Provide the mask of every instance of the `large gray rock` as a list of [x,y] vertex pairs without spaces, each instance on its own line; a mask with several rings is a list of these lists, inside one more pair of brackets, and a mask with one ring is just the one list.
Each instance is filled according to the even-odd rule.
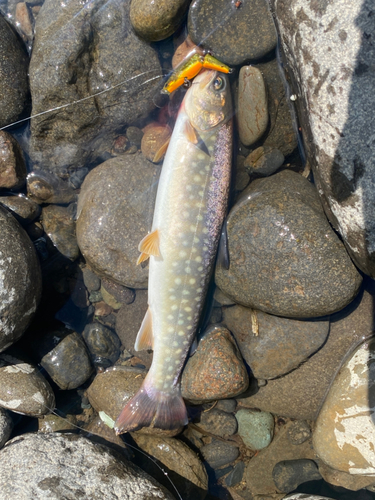
[[276,19],[284,52],[296,85],[294,91],[298,96],[297,102],[305,143],[308,161],[312,164],[314,175],[326,212],[334,226],[339,230],[353,259],[361,270],[374,277],[375,273],[375,220],[373,216],[375,199],[375,155],[374,126],[375,101],[371,97],[375,91],[374,65],[375,49],[373,42],[375,35],[375,25],[372,17],[374,6],[372,0],[353,2],[346,0],[326,0],[322,2],[306,2],[302,0],[270,0]]
[[[95,162],[109,152],[117,133],[125,127],[154,108],[153,99],[157,92],[161,73],[160,65],[156,51],[136,36],[130,25],[129,12],[130,0],[109,2],[103,0],[83,6],[79,0],[62,3],[58,0],[52,0],[44,3],[38,15],[35,39],[30,68],[30,83],[33,100],[33,115],[53,108],[73,104],[67,107],[31,120],[31,131],[30,154],[34,167],[55,170],[68,167],[73,170],[84,166],[85,162]],[[91,99],[86,97],[99,94]]]
[[37,308],[41,294],[41,273],[38,259],[34,248],[29,237],[9,211],[0,206],[0,353],[20,338],[28,326]]
[[118,453],[104,446],[92,442],[88,439],[72,434],[41,433],[37,434],[25,434],[11,440],[0,452],[0,466],[1,470],[0,483],[1,498],[16,498],[20,500],[59,500],[63,498],[67,500],[98,498],[105,500],[164,500],[174,500],[173,496],[153,479]]

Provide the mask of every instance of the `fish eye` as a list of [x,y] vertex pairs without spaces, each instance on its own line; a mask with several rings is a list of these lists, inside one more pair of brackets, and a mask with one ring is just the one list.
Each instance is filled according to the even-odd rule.
[[213,84],[213,86],[214,90],[218,91],[223,89],[225,85],[225,81],[222,77],[218,76],[214,79]]

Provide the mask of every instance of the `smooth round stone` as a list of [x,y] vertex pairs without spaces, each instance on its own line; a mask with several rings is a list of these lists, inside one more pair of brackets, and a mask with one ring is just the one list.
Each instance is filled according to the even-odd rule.
[[231,414],[221,410],[215,408],[213,410],[206,412],[202,412],[200,416],[200,420],[197,425],[202,429],[216,435],[221,437],[230,436],[237,432],[237,421],[235,417]]
[[355,475],[375,475],[375,452],[373,443],[375,442],[375,426],[374,422],[375,406],[374,396],[375,392],[375,338],[361,344],[349,357],[344,363],[333,383],[318,417],[313,435],[313,442],[314,448],[318,455],[326,464],[335,469]]
[[82,186],[78,204],[77,239],[80,250],[93,271],[99,275],[131,288],[147,288],[148,267],[137,266],[136,263],[139,255],[138,244],[148,232],[151,226],[155,199],[157,182],[160,169],[139,155],[129,157],[125,155],[108,160],[92,170],[87,176]]
[[84,284],[89,292],[92,292],[99,291],[101,286],[101,281],[99,277],[87,267],[85,267],[82,271]]
[[304,318],[318,317],[339,311],[352,301],[358,292],[362,279],[349,257],[342,242],[331,228],[322,209],[318,195],[313,185],[300,175],[291,171],[286,170],[270,177],[256,180],[243,192],[240,199],[230,212],[227,221],[227,226],[230,267],[227,271],[221,266],[216,267],[215,280],[220,289],[238,303],[250,307],[280,316]]
[[215,409],[223,411],[229,413],[231,413],[235,411],[237,404],[235,399],[226,399],[228,400],[223,399],[218,401],[215,407]]
[[[224,322],[228,328],[234,335],[242,355],[250,367],[255,378],[262,379],[272,379],[287,373],[298,367],[301,363],[318,350],[327,338],[329,330],[329,321],[301,321],[275,316],[238,305],[224,310]],[[254,332],[254,323],[256,323],[256,331]]]
[[272,441],[274,430],[274,420],[273,415],[267,412],[258,412],[245,409],[240,409],[235,415],[238,422],[238,432],[246,446],[254,450],[260,450],[267,447]]
[[189,358],[182,375],[181,384],[182,395],[186,399],[193,401],[213,401],[219,399],[225,399],[237,396],[247,389],[249,381],[247,372],[237,347],[230,333],[226,328],[219,326],[213,326],[208,329],[199,343],[195,354]]
[[[135,299],[135,292],[131,289],[105,279],[103,279],[101,283],[101,290],[104,300],[107,300],[107,298],[116,302],[116,305],[119,304],[121,306],[117,307],[111,306],[115,309],[119,309],[123,304],[131,304]],[[108,302],[106,302],[110,305],[112,305]]]
[[2,448],[9,438],[13,429],[13,421],[9,414],[7,410],[0,408],[0,448]]
[[55,407],[55,397],[52,389],[48,382],[41,374],[36,366],[7,354],[0,354],[0,406],[18,413],[36,417],[50,413]]
[[4,131],[0,131],[0,188],[14,189],[21,188],[24,184],[26,180],[26,166],[21,148],[15,139],[8,133]]
[[40,206],[33,201],[24,196],[17,195],[19,196],[0,196],[0,203],[4,206],[10,210],[15,217],[21,224],[25,225],[33,221],[37,217],[38,217],[41,211]]
[[[44,433],[37,434],[24,434],[11,440],[0,452],[0,467],[2,471],[0,479],[0,489],[4,498],[10,498],[14,496],[20,500],[31,500],[60,499],[64,498],[68,499],[89,498],[94,496],[103,500],[116,500],[123,498],[129,500],[174,500],[173,496],[152,478],[118,453],[105,446],[94,443],[88,439],[74,434]],[[22,467],[20,470],[20,457],[22,457]],[[15,475],[15,469],[21,473]]]
[[235,466],[225,479],[225,482],[227,486],[231,487],[241,482],[245,468],[245,466],[244,462],[240,461]]
[[90,352],[92,361],[95,365],[104,367],[106,368],[114,364],[120,356],[120,352],[121,342],[117,335],[110,329],[99,323],[92,323],[87,324],[82,334],[82,336]]
[[239,448],[227,442],[220,441],[213,438],[210,444],[206,444],[200,448],[200,452],[205,460],[211,468],[216,469],[223,466],[228,464],[234,461],[238,458],[239,454]]
[[239,137],[242,143],[246,146],[250,146],[260,139],[266,130],[268,122],[268,103],[265,83],[261,71],[254,66],[243,66],[239,72],[237,117]]
[[244,1],[237,8],[236,3],[223,0],[217,0],[213,2],[209,0],[196,0],[190,5],[188,20],[188,31],[193,43],[200,44],[204,41],[204,46],[210,49],[221,62],[235,66],[250,60],[255,60],[261,58],[276,47],[277,39],[274,24],[266,3],[262,0]]
[[312,460],[303,459],[299,460],[292,460],[279,462],[275,466],[272,473],[275,484],[278,490],[288,493],[293,491],[301,484],[306,482],[320,480],[322,477],[318,469],[317,464]]
[[43,208],[42,213],[43,225],[45,232],[49,237],[59,252],[66,257],[73,261],[79,256],[79,249],[77,244],[75,224],[71,210],[67,207],[55,205],[50,205]]
[[66,204],[76,201],[77,195],[72,186],[55,175],[47,171],[36,170],[27,175],[27,196],[39,204],[47,203]]
[[130,10],[130,19],[133,27],[137,34],[146,41],[153,42],[162,40],[172,35],[177,29],[184,18],[185,13],[191,0],[132,0]]
[[38,259],[35,250],[29,237],[9,211],[0,206],[0,334],[0,351],[4,350],[20,338],[30,323],[39,303],[41,292],[41,273]]
[[268,146],[261,146],[253,151],[246,158],[244,162],[244,166],[250,175],[256,174],[264,176],[269,176],[276,172],[283,164],[285,159],[283,153],[279,149]]
[[4,55],[0,60],[0,127],[10,124],[18,119],[25,111],[30,99],[30,94],[28,82],[28,57],[26,52],[15,32],[5,19],[2,14],[0,17],[0,53]]

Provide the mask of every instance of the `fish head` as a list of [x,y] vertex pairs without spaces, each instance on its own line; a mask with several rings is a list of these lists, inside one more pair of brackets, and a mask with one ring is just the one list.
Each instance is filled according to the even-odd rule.
[[211,130],[229,120],[232,116],[232,112],[231,97],[229,81],[226,75],[217,71],[211,70],[202,70],[195,78],[187,92],[184,99],[185,111],[193,127],[202,132]]

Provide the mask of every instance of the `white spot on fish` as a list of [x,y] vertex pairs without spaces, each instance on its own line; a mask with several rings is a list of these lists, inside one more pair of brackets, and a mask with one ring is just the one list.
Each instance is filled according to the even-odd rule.
[[195,261],[200,263],[201,261],[202,263],[202,258],[199,256],[198,255],[195,259]]
[[172,320],[173,320],[174,316],[170,314],[170,315],[167,316],[167,319]]
[[175,300],[176,298],[176,296],[175,295],[171,295],[169,298],[171,299],[169,300]]
[[202,232],[205,234],[209,233],[208,232],[208,228],[204,227],[203,229],[202,227]]
[[174,329],[173,327],[168,327],[168,330],[166,330],[170,333],[171,333],[175,330]]
[[180,285],[181,283],[182,282],[180,278],[177,278],[174,280],[177,285]]
[[183,325],[184,323],[184,321],[183,320],[179,320],[178,323],[179,325]]
[[182,349],[180,348],[176,350],[176,354],[180,354],[182,351]]
[[[178,332],[179,337],[180,336],[184,336],[185,332],[181,330]],[[178,353],[178,351],[175,352]]]
[[[183,250],[179,252],[179,256],[182,257],[182,258],[187,256],[187,252]],[[172,263],[175,265],[177,265],[177,262],[174,262],[176,263]]]
[[190,295],[190,291],[185,289],[184,289],[182,293],[184,295]]
[[172,304],[171,310],[176,310],[177,309],[177,305],[175,303],[173,306]]
[[195,225],[191,225],[190,228],[190,230],[191,232],[195,232],[196,230],[196,226]]
[[[191,273],[191,268],[189,267],[187,267],[186,266],[185,271],[187,274]],[[184,290],[183,294],[185,292]]]
[[199,266],[198,269],[199,272],[203,271],[203,267],[201,266]]
[[205,158],[204,154],[200,153],[199,152],[197,156],[199,160],[204,160]]
[[196,283],[196,279],[195,278],[191,278],[190,280],[189,278],[189,284],[195,284]]
[[191,312],[192,311],[191,307],[188,306],[183,309],[187,312]]

